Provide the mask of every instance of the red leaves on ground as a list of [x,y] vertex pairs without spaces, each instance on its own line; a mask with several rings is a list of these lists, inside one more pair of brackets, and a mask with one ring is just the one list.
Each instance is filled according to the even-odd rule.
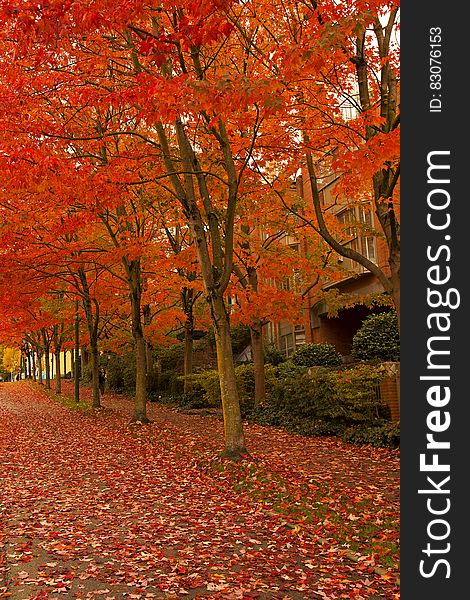
[[305,439],[271,428],[247,426],[247,438],[252,461],[235,464],[216,458],[223,438],[222,425],[214,416],[185,415],[159,405],[149,405],[150,425],[128,427],[132,402],[106,393],[102,410],[86,414],[63,406],[32,383],[0,384],[1,473],[4,490],[5,535],[0,541],[7,562],[8,587],[0,585],[0,596],[22,599],[45,598],[185,598],[268,599],[301,598],[398,599],[397,568],[377,569],[388,548],[395,553],[398,515],[398,454],[350,446],[331,439]]

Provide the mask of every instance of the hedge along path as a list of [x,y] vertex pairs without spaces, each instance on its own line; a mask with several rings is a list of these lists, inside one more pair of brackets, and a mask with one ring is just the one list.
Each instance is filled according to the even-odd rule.
[[104,598],[306,598],[398,598],[397,588],[390,579],[376,575],[370,565],[352,565],[338,553],[324,548],[302,531],[286,527],[277,513],[271,516],[243,488],[235,494],[230,478],[235,472],[209,469],[206,459],[215,452],[206,445],[199,451],[199,436],[189,436],[184,424],[181,432],[173,425],[162,426],[158,423],[128,430],[128,415],[108,407],[96,414],[84,414],[64,407],[46,396],[37,386],[22,382],[0,385],[2,475],[4,483],[3,501],[5,515],[10,521],[4,541],[8,560],[9,586],[2,597],[22,598],[91,598],[98,595]]

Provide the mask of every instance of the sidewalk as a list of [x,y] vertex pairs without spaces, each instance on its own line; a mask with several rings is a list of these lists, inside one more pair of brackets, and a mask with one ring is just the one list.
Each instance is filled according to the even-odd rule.
[[[102,410],[88,414],[64,407],[32,382],[0,383],[0,465],[4,535],[0,542],[6,557],[8,582],[0,583],[0,598],[27,599],[99,598],[110,600],[122,598],[297,599],[304,598],[394,600],[399,597],[395,581],[396,569],[377,569],[377,559],[359,553],[357,561],[350,560],[334,531],[343,533],[341,520],[350,521],[351,529],[374,525],[374,535],[392,538],[397,534],[379,526],[398,518],[398,453],[349,446],[332,439],[300,438],[269,427],[246,426],[247,444],[254,461],[251,465],[234,466],[210,463],[222,446],[222,423],[212,416],[183,415],[160,405],[149,404],[150,426],[128,428],[132,401],[105,393]],[[302,519],[317,501],[321,521]]]

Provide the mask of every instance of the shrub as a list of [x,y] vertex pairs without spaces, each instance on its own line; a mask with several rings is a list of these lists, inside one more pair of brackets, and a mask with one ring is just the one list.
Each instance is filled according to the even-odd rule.
[[152,395],[173,395],[177,394],[182,393],[183,389],[183,385],[177,372],[173,370],[164,371],[157,377],[152,389]]
[[271,364],[276,366],[282,363],[286,360],[285,357],[280,350],[278,350],[274,345],[270,345],[265,348],[265,364]]
[[298,366],[293,363],[292,360],[288,360],[279,364],[276,369],[276,373],[279,378],[285,378],[299,376],[305,373],[308,368],[303,366]]
[[398,361],[400,356],[400,345],[397,315],[395,311],[391,311],[368,316],[363,322],[353,339],[352,346],[352,354],[354,358],[361,360],[368,360],[379,359],[385,361]]
[[155,400],[168,405],[186,409],[196,409],[207,408],[207,403],[203,395],[200,391],[196,391],[192,390],[191,392],[183,393],[172,395],[159,396],[155,398]]
[[107,375],[107,385],[111,391],[129,393],[133,393],[135,390],[136,377],[135,372],[135,354],[131,352],[123,355],[112,355],[106,367]]
[[81,371],[81,377],[80,377],[85,384],[90,384],[92,380],[92,371],[91,364],[89,363],[85,365],[85,366]]
[[388,422],[384,422],[375,426],[362,426],[350,427],[343,432],[342,439],[343,441],[355,444],[368,444],[377,447],[381,447],[385,448],[389,447],[394,448],[398,447],[400,442],[400,428],[399,424],[393,424]]
[[[200,391],[205,402],[204,407],[221,407],[221,396],[218,370],[207,370],[184,377],[178,377],[182,382],[185,378],[193,384],[193,393]],[[253,406],[254,400],[254,389],[255,385],[253,363],[247,363],[239,366],[235,368],[235,372],[237,387],[239,393],[242,415],[245,416],[249,413]],[[265,365],[266,386],[268,390],[275,380],[275,368],[270,365]]]
[[292,357],[292,361],[295,365],[308,367],[315,366],[339,366],[342,362],[342,355],[336,350],[334,346],[328,343],[318,343],[316,344],[305,344],[299,347],[294,353]]
[[155,361],[157,358],[160,362],[162,372],[168,371],[176,371],[182,367],[183,361],[184,345],[179,342],[175,342],[167,346],[156,346],[153,353]]
[[251,343],[250,328],[246,325],[231,325],[231,337],[232,349],[234,356],[239,354]]
[[[368,365],[358,365],[340,369],[320,368],[311,373],[304,368],[297,367],[288,361],[277,368],[278,376],[270,385],[267,404],[252,411],[250,418],[258,424],[280,426],[289,431],[307,436],[346,435],[355,443],[373,443],[379,446],[390,446],[397,445],[398,434],[394,436],[388,432],[389,407],[380,399],[379,384],[383,374],[379,368]],[[356,439],[352,433],[358,431]],[[286,368],[290,363],[291,369]]]

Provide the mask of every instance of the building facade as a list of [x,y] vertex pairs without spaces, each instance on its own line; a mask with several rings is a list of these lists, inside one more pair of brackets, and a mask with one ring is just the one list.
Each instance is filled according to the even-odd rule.
[[[329,342],[345,357],[350,356],[353,337],[367,315],[389,309],[381,306],[372,309],[361,303],[361,298],[385,294],[384,289],[378,278],[357,262],[332,253],[334,277],[322,280],[308,291],[304,300],[302,323],[272,322],[266,326],[266,341],[279,349],[286,357],[290,357],[299,346],[305,343]],[[380,229],[372,204],[366,200],[360,203],[349,203],[336,197],[334,189],[338,179],[336,174],[320,173],[318,178],[320,199],[323,209],[335,217],[341,230],[342,241],[380,267],[385,274],[389,276],[388,253],[386,241],[376,234]],[[340,309],[335,317],[329,315],[329,307],[324,293],[330,290],[335,290],[342,294],[348,294],[350,307]],[[301,169],[295,183],[297,192],[307,206],[313,206],[312,194],[306,169]],[[308,246],[298,241],[299,252],[308,252]],[[357,304],[353,301],[357,295]]]

